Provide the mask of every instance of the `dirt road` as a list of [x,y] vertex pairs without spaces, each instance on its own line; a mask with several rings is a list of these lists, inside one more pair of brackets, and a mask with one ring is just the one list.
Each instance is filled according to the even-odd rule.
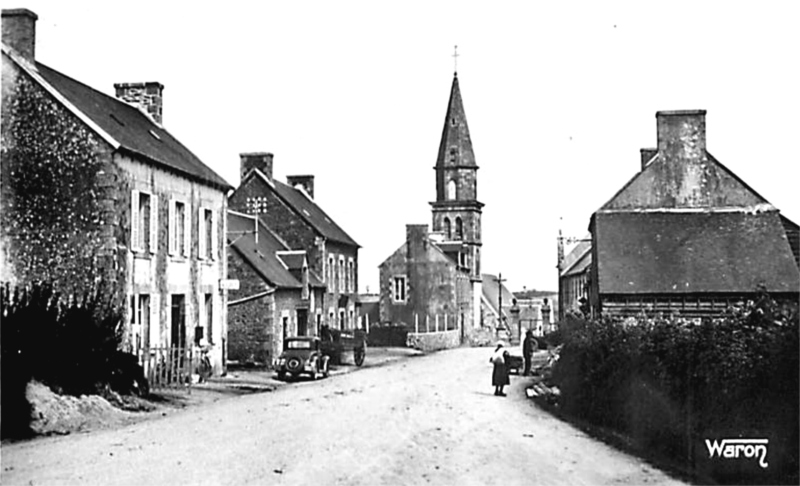
[[490,382],[489,348],[447,351],[333,377],[323,381],[295,383],[270,393],[235,397],[120,429],[46,439],[2,447],[2,481],[3,485],[82,484],[124,485],[201,484],[384,485],[407,484],[461,485],[584,484],[680,484],[670,477],[639,460],[604,445],[542,411],[524,397],[524,378],[513,376],[507,397],[495,397]]

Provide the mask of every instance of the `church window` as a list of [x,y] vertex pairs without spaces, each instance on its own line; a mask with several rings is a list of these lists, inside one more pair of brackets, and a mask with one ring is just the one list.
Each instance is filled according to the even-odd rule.
[[402,303],[406,302],[406,276],[395,276],[393,280],[393,301],[397,303]]
[[451,124],[454,128],[457,124],[457,122],[455,117],[451,117]]
[[463,225],[462,221],[460,217],[456,217],[455,238],[457,240],[462,240],[463,236]]
[[457,148],[455,147],[451,147],[449,152],[450,162],[454,163],[456,162],[457,154]]
[[450,200],[455,200],[456,198],[456,190],[457,186],[455,180],[451,179],[448,183],[447,188],[447,199]]
[[445,239],[449,241],[452,237],[451,228],[451,223],[449,218],[445,217],[444,220],[444,225]]

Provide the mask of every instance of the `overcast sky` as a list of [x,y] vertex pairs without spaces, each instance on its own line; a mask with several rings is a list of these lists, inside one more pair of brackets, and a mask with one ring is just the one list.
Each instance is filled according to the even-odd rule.
[[430,201],[435,200],[435,164],[453,73],[453,45],[458,45],[458,76],[477,163],[479,200],[483,203],[483,272],[502,273],[511,289],[557,289],[556,238],[560,223],[566,236],[585,235],[590,216],[639,170],[639,148],[655,146],[657,110],[707,109],[707,150],[790,218],[800,223],[797,177],[800,160],[795,145],[800,129],[800,69],[798,65],[800,2],[494,2],[371,1],[195,2],[159,1],[107,2],[22,0],[5,8],[27,7],[37,13],[37,60],[112,96],[114,82],[158,81],[164,84],[164,126],[234,187],[239,184],[239,152],[264,151],[275,153],[275,176],[282,180],[293,174],[315,174],[316,201],[360,246],[359,290],[377,292],[378,265],[404,242],[406,223],[431,224]]

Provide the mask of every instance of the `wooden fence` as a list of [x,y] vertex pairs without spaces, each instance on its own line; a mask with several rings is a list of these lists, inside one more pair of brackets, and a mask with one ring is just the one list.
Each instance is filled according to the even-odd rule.
[[139,361],[144,369],[144,373],[151,388],[180,387],[192,385],[192,374],[196,373],[200,366],[201,357],[199,353],[195,353],[192,348],[164,347],[154,347],[150,348],[142,348],[139,353]]

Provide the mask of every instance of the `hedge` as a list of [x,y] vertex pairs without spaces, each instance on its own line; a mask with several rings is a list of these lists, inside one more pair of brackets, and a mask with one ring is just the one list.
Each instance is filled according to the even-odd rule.
[[[727,483],[758,484],[798,484],[799,368],[798,316],[796,306],[780,306],[765,294],[741,309],[731,309],[724,317],[696,322],[674,318],[573,320],[563,323],[564,346],[551,378],[561,391],[559,406],[563,412],[593,424],[624,433],[637,449],[678,463],[702,480]],[[727,438],[765,438],[769,440],[767,469],[760,467],[757,460],[710,458],[705,440],[720,440]]]

